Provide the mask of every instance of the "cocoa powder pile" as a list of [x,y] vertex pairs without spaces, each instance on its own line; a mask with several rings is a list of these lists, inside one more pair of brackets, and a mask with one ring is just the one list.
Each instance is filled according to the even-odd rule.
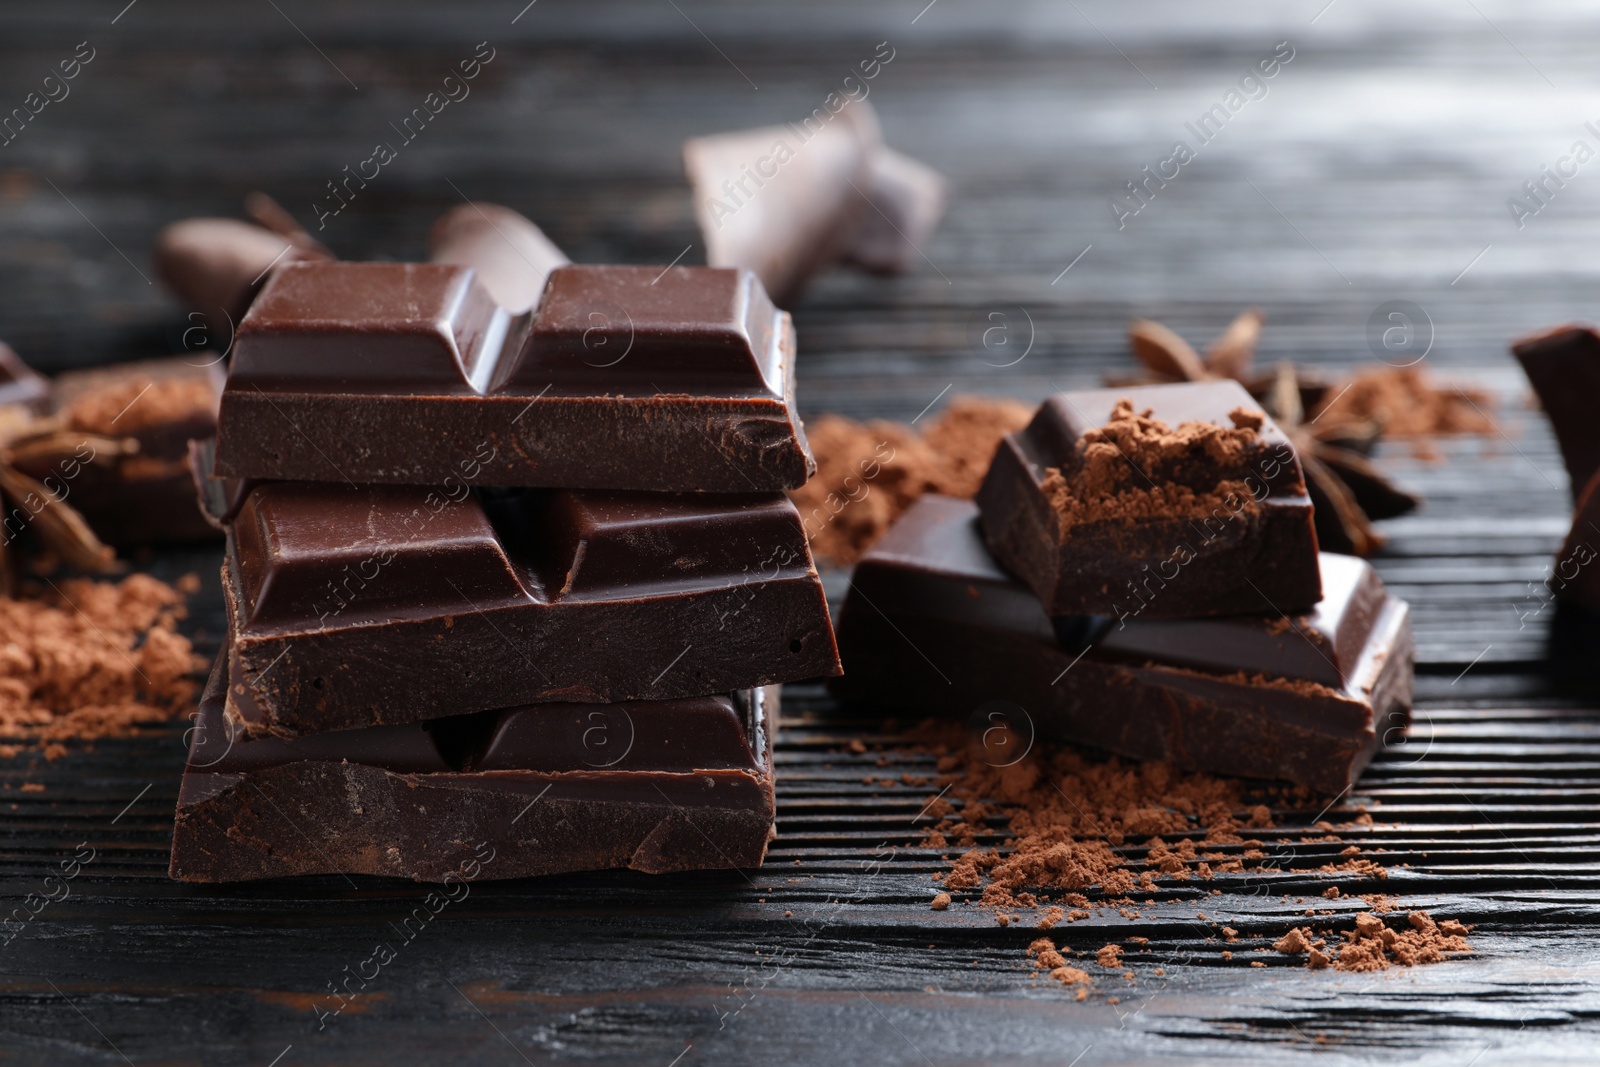
[[[1173,428],[1147,410],[1138,413],[1129,399],[1118,400],[1107,423],[1084,434],[1077,443],[1077,464],[1071,472],[1049,467],[1042,487],[1066,529],[1089,522],[1193,517],[1241,504],[1248,508],[1256,504],[1245,479],[1263,448],[1258,432],[1263,422],[1260,413],[1241,408],[1230,412],[1231,428],[1198,421],[1186,421]],[[1204,488],[1195,488],[1195,472],[1202,469],[1215,475]]]
[[1401,368],[1383,367],[1360,371],[1345,385],[1329,389],[1329,398],[1307,417],[1319,420],[1326,414],[1330,422],[1371,419],[1379,423],[1382,433],[1389,436],[1488,434],[1496,432],[1496,425],[1486,412],[1494,405],[1491,396],[1485,391],[1437,385],[1420,365]]
[[846,566],[860,558],[906,508],[923,494],[931,492],[970,499],[976,493],[1002,436],[1026,426],[1033,410],[1017,400],[956,396],[922,433],[907,425],[880,420],[864,424],[829,413],[808,421],[805,433],[818,464],[817,475],[789,494],[800,513],[814,555]]
[[30,587],[21,597],[0,599],[0,756],[15,756],[26,748],[39,747],[48,760],[66,754],[65,741],[132,735],[143,725],[163,722],[192,707],[199,687],[194,675],[206,665],[175,626],[183,614],[184,595],[198,587],[192,575],[176,587],[138,573],[116,582],[69,578]]
[[[978,905],[993,909],[1003,926],[1016,922],[1019,909],[1041,909],[1038,929],[1090,918],[1092,907],[1116,907],[1126,919],[1141,917],[1129,893],[1155,891],[1164,883],[1210,879],[1218,873],[1276,869],[1263,841],[1247,834],[1275,826],[1270,806],[1250,803],[1239,780],[1180,770],[1162,763],[1090,758],[1071,746],[1039,744],[1014,765],[995,766],[996,751],[976,746],[959,724],[929,720],[902,735],[905,748],[936,756],[942,794],[930,799],[924,812],[935,820],[922,845],[947,852],[949,869],[934,876],[942,890],[934,899],[935,910],[949,910],[954,895],[979,890]],[[1471,950],[1463,924],[1412,912],[1408,928],[1390,929],[1376,916],[1394,910],[1394,899],[1373,894],[1363,898],[1373,911],[1359,915],[1339,946],[1328,947],[1336,931],[1299,927],[1273,945],[1281,953],[1305,957],[1307,967],[1358,971],[1433,963]],[[1071,950],[1040,937],[1028,949],[1033,966],[1085,998],[1094,980],[1089,972],[1067,963]],[[1350,845],[1337,862],[1317,868],[1318,873],[1381,879],[1389,872]],[[1304,790],[1253,783],[1249,788],[1276,803],[1305,803]],[[1098,949],[1095,962],[1132,980],[1117,944]],[[1338,841],[1333,824],[1322,821],[1300,839],[1304,842]],[[1007,839],[999,849],[982,845],[979,836],[994,834],[997,823]],[[1239,931],[1220,926],[1221,940],[1236,943]],[[1329,900],[1342,896],[1336,884],[1321,893]],[[1016,737],[999,745],[999,752],[1015,751]],[[1372,824],[1364,811],[1350,826]],[[1090,889],[1102,894],[1097,904],[1083,894]]]

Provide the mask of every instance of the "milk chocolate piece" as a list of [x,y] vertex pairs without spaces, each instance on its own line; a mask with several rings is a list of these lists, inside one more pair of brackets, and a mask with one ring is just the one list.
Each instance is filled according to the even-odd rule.
[[1408,722],[1414,662],[1408,606],[1388,593],[1370,566],[1355,557],[1321,554],[1324,599],[1310,612],[1295,616],[1243,616],[1167,621],[1081,617],[1050,619],[1027,586],[1004,573],[983,545],[973,503],[926,495],[910,508],[857,566],[840,618],[839,641],[847,673],[832,684],[844,698],[874,708],[986,718],[987,709],[999,709],[1014,727],[1123,754],[1221,774],[1288,780],[1332,796],[1353,782],[1384,742],[1394,742]]
[[290,735],[427,719],[525,703],[670,699],[839,673],[825,599],[796,510],[783,495],[670,495],[567,490],[471,491],[465,475],[454,500],[446,491],[406,487],[273,483],[250,492],[233,523],[223,577],[238,673],[227,702],[230,719],[253,734]]
[[1590,326],[1566,325],[1525,337],[1512,344],[1512,352],[1520,362],[1551,423],[1569,475],[1569,489],[1576,502],[1600,468],[1600,424],[1594,417],[1592,398],[1600,394],[1600,333]]
[[530,220],[513,210],[493,203],[475,202],[455,207],[435,221],[429,233],[430,262],[472,267],[491,298],[513,315],[525,314],[537,306],[552,272],[570,261]]
[[438,882],[500,879],[620,867],[651,873],[759,866],[775,830],[771,736],[779,702],[776,687],[679,700],[607,704],[547,704],[441,719],[429,724],[378,726],[294,739],[250,739],[229,729],[224,717],[220,661],[201,700],[176,813],[170,875],[184,881],[219,882],[314,874],[371,874]]
[[568,266],[553,270],[536,316],[515,318],[493,300],[468,267],[442,265],[325,263],[292,265],[277,271],[241,325],[222,406],[215,467],[223,477],[439,485],[473,456],[492,451],[498,458],[477,477],[480,485],[749,493],[800,486],[814,469],[794,406],[794,333],[788,314],[775,310],[750,272],[686,267]]
[[[1093,614],[1156,619],[1258,612],[1297,613],[1309,610],[1321,596],[1312,508],[1293,446],[1237,382],[1221,381],[1062,393],[1045,400],[1027,428],[1004,438],[977,497],[986,542],[1005,567],[1031,585],[1051,615]],[[1253,444],[1228,457],[1198,445],[1138,462],[1123,453],[1110,462],[1127,468],[1119,492],[1163,492],[1176,499],[1165,513],[1122,517],[1085,481],[1090,467],[1078,447],[1082,435],[1105,424],[1122,398],[1174,428],[1189,420],[1231,427],[1230,413],[1241,408],[1260,420]],[[1067,486],[1089,504],[1069,522],[1052,499],[1048,470],[1058,469]]]

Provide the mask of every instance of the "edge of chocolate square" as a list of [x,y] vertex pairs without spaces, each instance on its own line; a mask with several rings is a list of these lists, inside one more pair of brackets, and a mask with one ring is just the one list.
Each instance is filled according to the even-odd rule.
[[1589,325],[1571,324],[1542,331],[1513,341],[1511,351],[1520,363],[1551,424],[1568,473],[1571,496],[1576,502],[1600,467],[1600,428],[1594,417],[1591,399],[1600,392],[1600,334]]

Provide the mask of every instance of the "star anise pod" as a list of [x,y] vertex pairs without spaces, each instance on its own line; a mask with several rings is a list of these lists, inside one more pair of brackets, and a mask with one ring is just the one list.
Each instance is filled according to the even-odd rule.
[[[114,551],[100,541],[79,512],[69,504],[59,490],[23,472],[21,465],[36,471],[42,467],[62,472],[59,476],[69,487],[74,464],[110,462],[138,451],[138,441],[68,430],[59,415],[39,416],[19,405],[0,409],[0,595],[10,596],[15,592],[19,571],[16,537],[25,530],[33,530],[47,552],[66,565],[87,572],[108,573],[117,569]],[[92,458],[84,459],[84,447],[90,448]]]
[[1262,399],[1263,405],[1290,440],[1301,462],[1313,510],[1319,543],[1323,550],[1366,556],[1382,548],[1385,539],[1372,527],[1372,521],[1405,515],[1420,504],[1420,498],[1393,485],[1365,455],[1381,429],[1374,421],[1332,418],[1322,421],[1328,410],[1325,406],[1306,422],[1302,388],[1296,368],[1290,362],[1279,363],[1271,388]]
[[[1232,378],[1240,382],[1258,400],[1274,387],[1276,374],[1254,372],[1253,361],[1266,316],[1259,308],[1251,307],[1243,311],[1207,347],[1203,356],[1173,330],[1154,320],[1134,319],[1129,323],[1128,333],[1130,348],[1145,370],[1141,375],[1108,377],[1107,384],[1112,386],[1202,381]],[[1299,375],[1303,408],[1314,409],[1330,391],[1330,381],[1303,373]]]
[[1302,463],[1322,549],[1365,556],[1380,549],[1385,541],[1372,526],[1372,521],[1402,515],[1417,507],[1421,499],[1392,485],[1367,457],[1383,427],[1373,419],[1341,414],[1331,384],[1283,362],[1273,371],[1258,373],[1251,367],[1265,317],[1259,309],[1249,308],[1238,316],[1201,355],[1172,329],[1151,320],[1135,319],[1129,326],[1129,346],[1147,372],[1141,377],[1108,382],[1113,385],[1203,381],[1230,378],[1237,380],[1264,406],[1291,441]]

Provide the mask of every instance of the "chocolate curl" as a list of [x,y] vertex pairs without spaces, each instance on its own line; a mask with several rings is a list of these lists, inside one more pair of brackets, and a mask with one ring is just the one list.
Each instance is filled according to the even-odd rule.
[[491,203],[473,202],[455,207],[436,220],[429,233],[430,258],[435,263],[471,266],[493,299],[512,314],[518,316],[538,306],[550,272],[571,262],[536,225],[515,210]]
[[695,215],[706,247],[706,263],[716,267],[746,267],[755,272],[777,305],[791,304],[814,273],[841,256],[854,243],[865,213],[873,211],[867,197],[873,186],[872,157],[881,150],[877,119],[867,103],[853,100],[835,114],[821,109],[800,123],[693,138],[683,144],[685,169],[693,191]]
[[157,275],[186,308],[203,316],[211,338],[231,342],[233,331],[273,268],[289,262],[336,258],[323,246],[303,230],[283,208],[261,193],[252,193],[245,203],[253,218],[270,220],[272,227],[228,218],[189,218],[168,225],[158,235],[154,258]]

